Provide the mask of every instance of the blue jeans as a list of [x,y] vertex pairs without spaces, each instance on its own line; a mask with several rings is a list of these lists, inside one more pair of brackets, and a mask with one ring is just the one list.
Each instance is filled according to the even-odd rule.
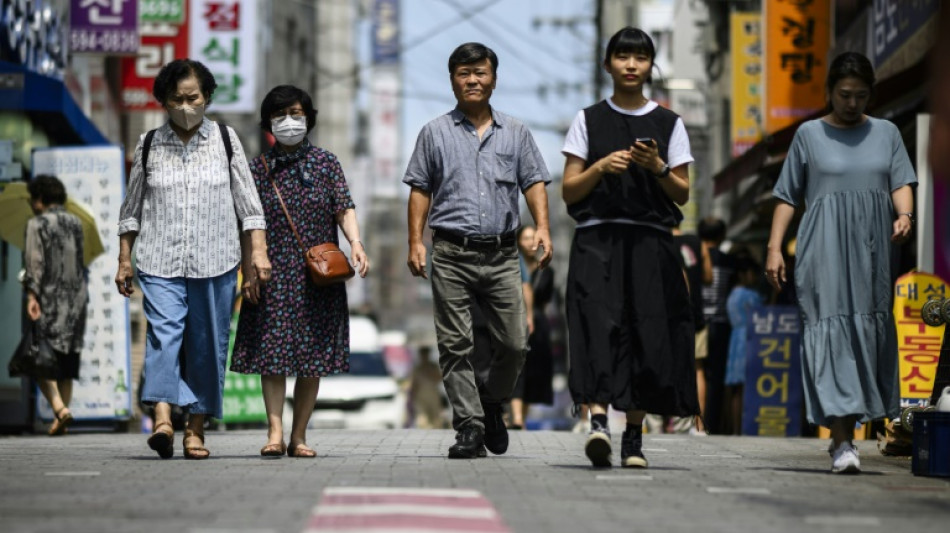
[[229,337],[230,320],[236,287],[236,268],[227,273],[213,278],[165,278],[138,273],[144,299],[144,312],[148,323],[144,367],[144,382],[141,394],[143,402],[163,402],[181,406],[195,414],[209,414],[219,419],[223,416],[222,401]]

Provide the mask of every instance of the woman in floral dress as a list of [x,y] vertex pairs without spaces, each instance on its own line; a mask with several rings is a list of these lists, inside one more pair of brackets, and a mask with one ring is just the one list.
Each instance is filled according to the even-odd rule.
[[[346,291],[343,283],[317,288],[308,278],[303,253],[275,191],[276,185],[306,249],[327,242],[338,242],[338,226],[352,247],[351,262],[360,276],[365,277],[369,269],[369,263],[361,241],[354,206],[340,163],[332,153],[311,144],[305,136],[314,126],[317,113],[308,94],[299,88],[284,85],[273,88],[261,103],[261,128],[275,136],[277,144],[249,164],[266,215],[268,252],[273,264],[272,279],[265,288],[252,277],[244,280],[242,289],[245,304],[242,308],[231,364],[231,371],[247,374],[260,374],[269,428],[267,444],[261,449],[261,456],[316,457],[316,452],[306,444],[306,428],[316,400],[320,377],[349,371],[349,317]],[[288,444],[284,445],[282,419],[287,377],[296,377],[292,428]]]

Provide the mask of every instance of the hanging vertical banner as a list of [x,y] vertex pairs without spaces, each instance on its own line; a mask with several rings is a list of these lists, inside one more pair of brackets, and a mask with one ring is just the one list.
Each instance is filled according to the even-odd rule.
[[762,123],[762,95],[761,88],[763,67],[762,62],[761,13],[733,12],[730,20],[732,51],[732,67],[731,154],[734,158],[740,156],[760,140]]
[[[188,57],[188,27],[186,23],[160,22],[145,22],[143,13],[143,21],[140,27],[141,45],[137,56],[133,58],[122,58],[121,65],[122,86],[121,91],[121,104],[126,111],[160,110],[161,106],[152,95],[154,80],[162,66],[176,59]],[[187,19],[187,5],[184,0],[180,0],[183,21]]]
[[138,0],[70,0],[70,24],[69,49],[75,53],[98,53],[114,55],[121,54],[136,54],[139,45],[138,24]]
[[778,0],[763,2],[765,39],[764,114],[764,133],[774,133],[816,112],[825,106],[826,57],[830,47],[830,21],[831,13],[830,0]]
[[945,326],[930,326],[923,322],[922,308],[931,296],[942,299],[947,296],[947,287],[945,282],[937,276],[921,272],[912,272],[899,277],[895,285],[893,312],[897,330],[897,342],[899,358],[900,393],[902,407],[925,406],[929,403],[933,391],[937,368],[940,358]]
[[[54,174],[64,183],[68,194],[90,207],[96,218],[97,227],[105,251],[88,265],[88,304],[84,342],[81,354],[79,378],[74,387],[73,400],[70,409],[77,419],[107,419],[127,420],[131,415],[130,376],[130,344],[128,300],[117,293],[114,281],[118,242],[116,235],[120,208],[124,195],[124,153],[116,146],[81,147],[37,149],[32,154],[33,174]],[[54,414],[43,396],[38,394],[37,411],[41,418],[50,420]]]
[[399,0],[375,0],[373,7],[373,25],[372,52],[374,71],[371,80],[371,122],[370,142],[372,149],[373,175],[372,192],[379,197],[394,197],[398,195],[400,181],[399,160],[400,137],[399,132],[399,93],[401,89],[401,80],[399,70]]
[[189,0],[189,57],[204,64],[214,75],[217,87],[213,97],[212,107],[215,112],[254,112],[258,110],[256,99],[257,47],[257,0]]
[[802,376],[800,352],[800,340],[801,328],[798,309],[793,306],[762,306],[753,310],[752,321],[747,328],[746,376],[743,392],[742,434],[765,436],[801,436],[800,414],[802,398]]

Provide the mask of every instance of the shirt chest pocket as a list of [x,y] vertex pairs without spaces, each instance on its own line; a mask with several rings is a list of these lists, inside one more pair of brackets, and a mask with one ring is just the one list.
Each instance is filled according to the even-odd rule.
[[495,177],[496,182],[507,184],[513,184],[517,182],[516,161],[513,153],[495,153],[496,168]]

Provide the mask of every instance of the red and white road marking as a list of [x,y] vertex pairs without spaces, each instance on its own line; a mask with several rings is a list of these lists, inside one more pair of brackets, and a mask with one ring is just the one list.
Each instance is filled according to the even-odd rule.
[[440,489],[381,487],[331,487],[324,489],[320,503],[314,508],[304,533],[381,533],[418,531],[428,533],[508,533],[509,529],[504,524],[492,504],[477,491],[461,489]]

